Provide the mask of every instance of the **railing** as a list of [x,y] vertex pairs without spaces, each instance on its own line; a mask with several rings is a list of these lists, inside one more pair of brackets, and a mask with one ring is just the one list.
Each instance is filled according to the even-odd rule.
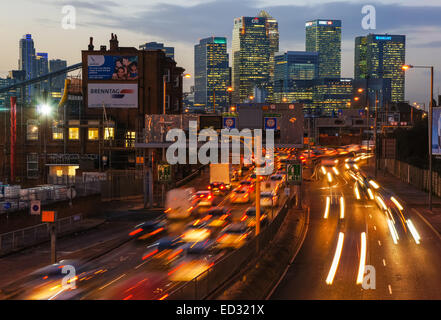
[[[274,219],[257,237],[254,237],[242,247],[233,251],[216,263],[210,268],[196,277],[192,280],[172,289],[168,294],[167,299],[178,300],[202,300],[208,297],[241,270],[247,266],[258,254],[262,253],[264,248],[270,243],[278,231],[289,209],[289,204],[293,198],[287,198],[284,202]],[[260,248],[258,253],[256,248]]]
[[[15,251],[19,249],[24,248],[41,243],[50,239],[50,236],[47,224],[41,224],[22,229],[7,233],[0,234],[0,255]],[[82,221],[82,214],[72,216],[60,219],[56,223],[56,229],[58,234],[62,234],[72,229]]]
[[21,189],[19,195],[9,198],[2,198],[0,201],[0,214],[6,213],[10,213],[29,208],[32,200],[40,200],[42,205],[45,205],[57,202],[68,200],[68,191],[70,187],[74,188],[76,193],[76,197],[80,197],[101,194],[100,181],[78,182],[73,182],[68,185],[47,185],[39,187],[26,189]]

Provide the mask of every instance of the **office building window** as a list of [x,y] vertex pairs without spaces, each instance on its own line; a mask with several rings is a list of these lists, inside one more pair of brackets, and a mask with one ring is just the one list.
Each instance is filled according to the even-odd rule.
[[38,158],[38,154],[36,153],[31,153],[27,155],[27,177],[31,179],[35,179],[39,177]]
[[99,138],[99,129],[97,128],[89,128],[88,131],[88,139],[91,140],[98,140]]
[[29,119],[31,120],[27,120],[27,140],[38,140],[39,132],[38,122],[37,120],[33,120]]
[[79,128],[77,127],[73,127],[69,128],[69,140],[79,140]]
[[125,146],[128,147],[134,147],[135,145],[135,141],[136,133],[133,131],[129,131],[126,133],[125,142]]
[[104,139],[107,140],[113,140],[115,136],[115,131],[114,127],[105,127],[104,130]]
[[55,120],[53,121],[52,130],[52,136],[53,140],[63,140],[64,136],[63,127],[63,123],[64,122]]

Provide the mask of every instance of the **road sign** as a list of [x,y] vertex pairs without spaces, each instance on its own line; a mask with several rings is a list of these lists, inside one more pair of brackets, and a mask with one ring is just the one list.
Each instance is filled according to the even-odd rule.
[[39,200],[32,200],[30,203],[30,214],[33,215],[40,215],[41,213],[41,201]]
[[56,216],[56,215],[55,211],[42,211],[42,222],[51,222],[51,223],[55,222]]
[[11,203],[9,202],[5,202],[3,205],[4,209],[7,210],[11,208]]
[[267,130],[276,130],[277,128],[277,118],[275,117],[265,117],[264,120],[264,129]]
[[224,117],[223,120],[223,127],[227,129],[232,129],[237,128],[237,118],[235,117]]
[[287,182],[290,184],[300,184],[302,181],[302,167],[301,163],[296,162],[292,162],[287,164]]
[[167,163],[160,163],[157,168],[158,174],[158,181],[163,182],[170,182],[171,180],[171,165]]

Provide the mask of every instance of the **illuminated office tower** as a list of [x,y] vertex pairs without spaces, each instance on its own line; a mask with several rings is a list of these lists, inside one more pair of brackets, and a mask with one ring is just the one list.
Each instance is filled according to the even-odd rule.
[[285,102],[301,102],[305,104],[311,103],[312,101],[314,79],[318,78],[318,60],[319,54],[316,52],[290,51],[284,53],[282,52],[275,55],[274,93],[274,102],[280,103]]
[[319,78],[340,78],[341,74],[341,20],[314,20],[306,22],[306,52],[319,52]]
[[[36,77],[36,53],[33,40],[31,34],[26,34],[20,39],[19,44],[19,62],[18,69],[25,72],[25,80],[28,80],[32,78]],[[27,86],[25,92],[26,97],[26,101],[30,101],[31,96],[33,92],[32,86]]]
[[[61,94],[64,88],[65,82],[66,76],[67,78],[67,72],[52,78],[51,83],[51,87],[50,91],[53,98],[61,98]],[[49,61],[49,68],[50,72],[53,72],[61,70],[67,67],[67,61],[65,60],[57,59],[53,59]]]
[[313,99],[313,112],[321,115],[330,116],[337,115],[339,110],[350,108],[354,95],[354,88],[353,79],[349,78],[342,78],[338,79],[332,78],[322,78],[314,80]]
[[270,15],[265,11],[263,10],[259,13],[259,17],[262,17],[266,18],[266,26],[269,39],[269,48],[270,52],[269,61],[269,82],[267,86],[268,96],[268,101],[273,101],[274,75],[274,57],[277,52],[279,52],[279,37],[278,24],[277,20]]
[[242,17],[234,19],[233,37],[232,44],[233,65],[232,71],[233,89],[234,87],[233,98],[234,102],[245,102],[252,100],[253,94],[255,88],[266,90],[270,81],[269,72],[270,50],[270,38],[268,33],[266,17]]
[[354,71],[355,79],[391,79],[391,102],[400,102],[404,101],[404,95],[405,73],[401,68],[405,61],[405,46],[406,38],[404,35],[372,34],[365,36],[357,37],[355,41],[355,52]]
[[[48,54],[46,53],[37,53],[36,56],[35,60],[36,68],[36,76],[42,76],[48,74],[49,70]],[[49,90],[49,83],[47,79],[36,86],[38,90],[38,91],[42,92],[44,91],[48,92]]]
[[195,105],[204,105],[207,112],[216,112],[227,111],[228,103],[228,93],[227,88],[229,84],[229,60],[227,52],[227,42],[225,37],[208,37],[210,38],[201,39],[199,43],[194,47],[195,53],[194,57],[195,61],[195,88],[194,101]]

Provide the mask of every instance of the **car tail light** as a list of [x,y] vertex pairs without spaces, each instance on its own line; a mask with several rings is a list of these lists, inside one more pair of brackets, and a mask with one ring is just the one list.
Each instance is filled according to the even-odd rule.
[[208,189],[211,189],[211,186],[208,186]]
[[158,252],[158,249],[155,250],[148,254],[142,257],[144,258],[142,258],[143,260],[147,259],[147,258],[152,256]]
[[142,231],[144,230],[141,228],[139,228],[135,230],[130,233],[129,232],[129,236],[132,236],[137,234]]

